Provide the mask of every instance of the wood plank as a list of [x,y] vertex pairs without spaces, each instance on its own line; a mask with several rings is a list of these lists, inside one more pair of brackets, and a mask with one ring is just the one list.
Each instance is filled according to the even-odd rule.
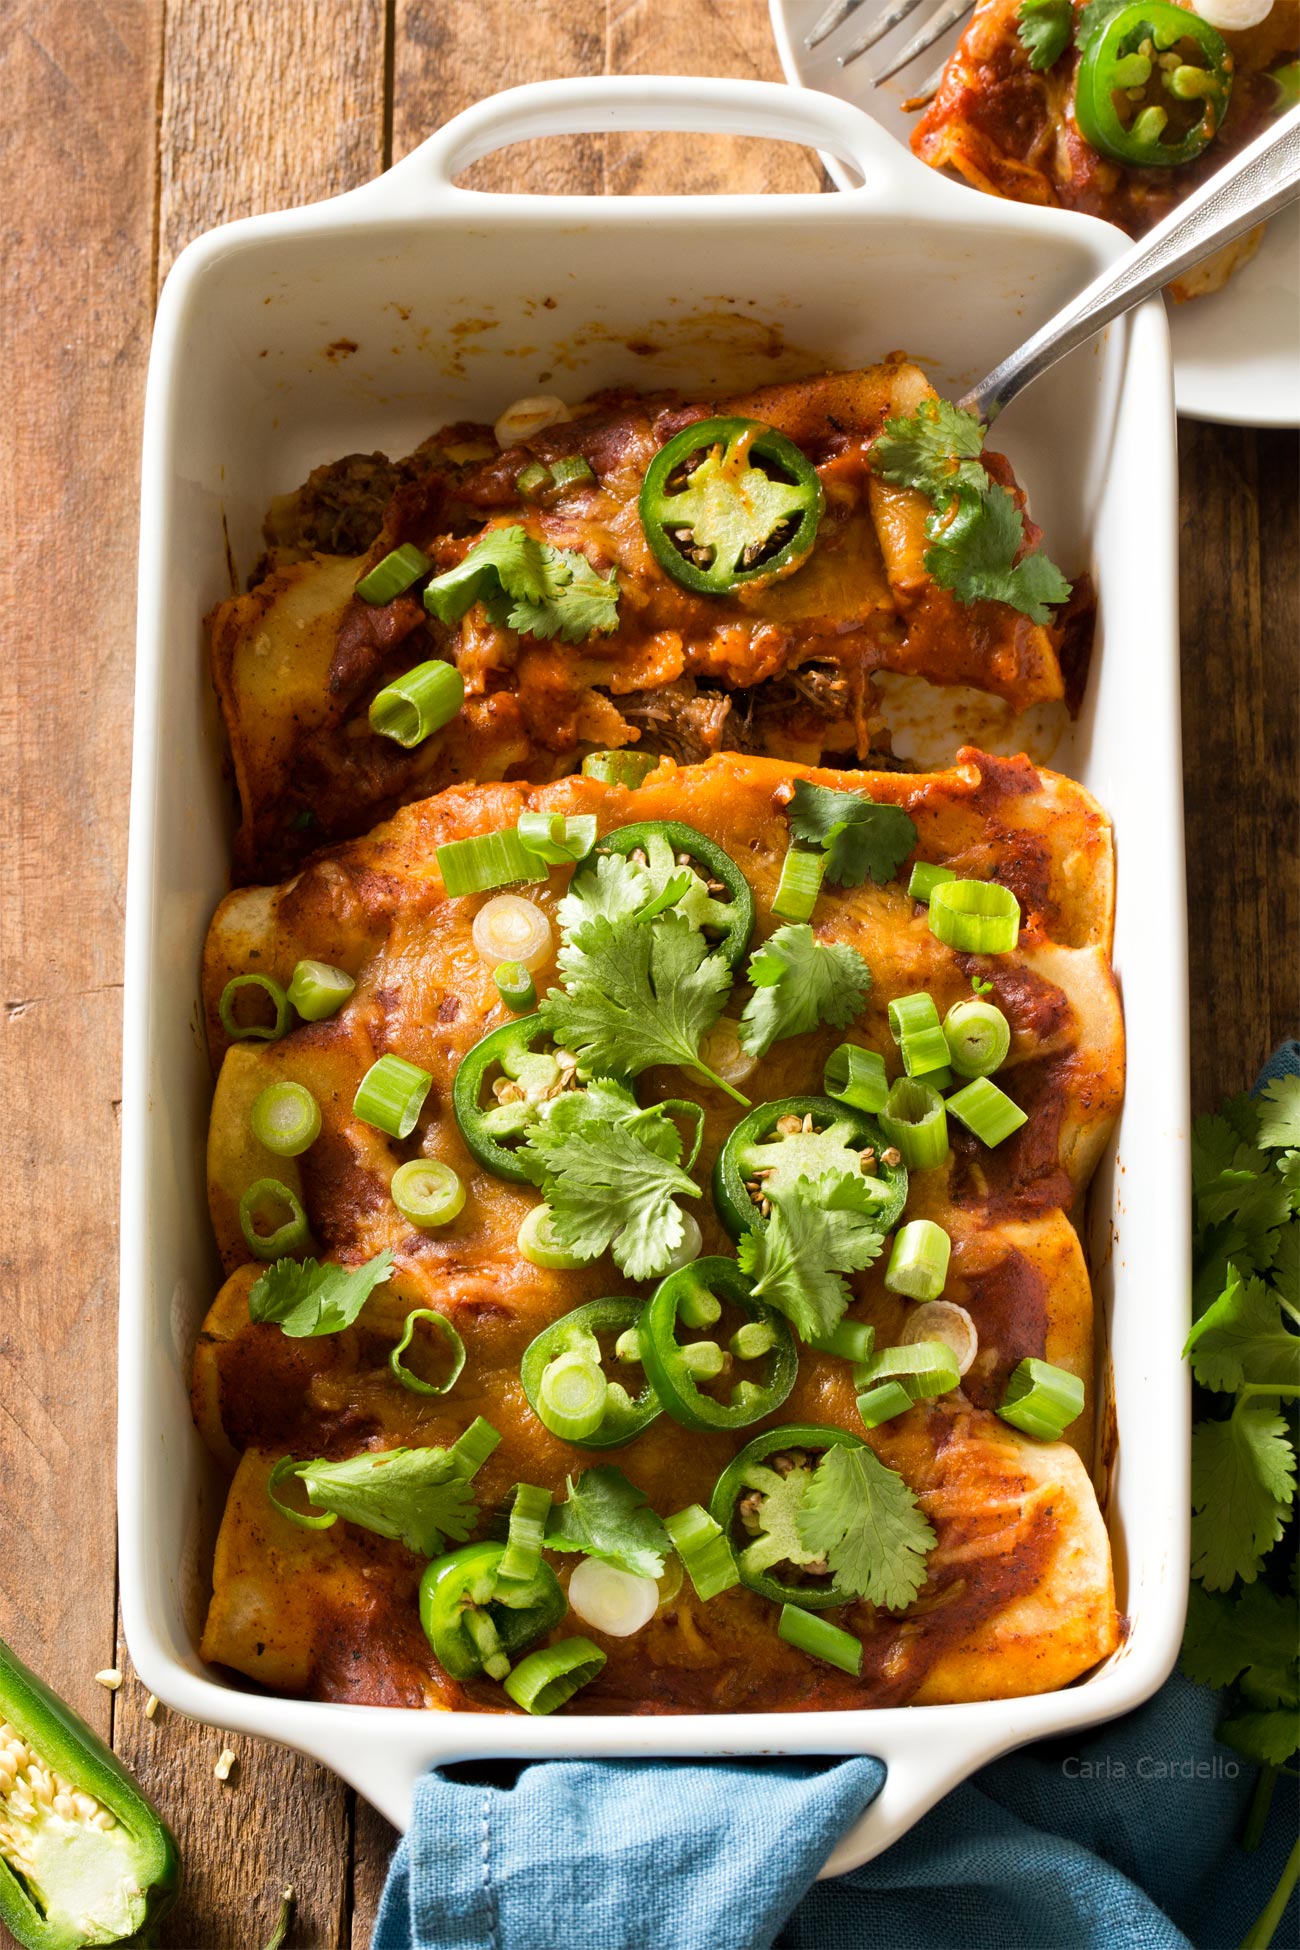
[[[294,10],[293,33],[285,33],[285,12],[246,0],[203,0],[205,5],[167,8],[160,109],[157,254],[159,279],[185,242],[218,222],[259,210],[281,208],[340,192],[372,178],[385,165],[385,0],[310,0]],[[223,1736],[162,1711],[152,1723],[143,1716],[144,1691],[129,1674],[115,1713],[115,1744],[155,1797],[176,1830],[186,1868],[186,1891],[167,1929],[166,1942],[189,1950],[253,1950],[269,1936],[283,1885],[292,1882],[299,1895],[293,1950],[333,1950],[349,1941],[353,1794],[330,1772],[277,1746],[241,1738],[231,1741],[239,1762],[226,1785],[213,1778]],[[136,473],[133,447],[127,478]]]
[[1185,796],[1187,826],[1194,1104],[1209,1109],[1223,1094],[1246,1087],[1276,1039],[1295,1032],[1300,1012],[1300,958],[1297,954],[1297,884],[1300,880],[1295,795],[1300,766],[1300,706],[1296,682],[1296,438],[1184,422],[1181,432],[1181,578]]
[[[124,802],[128,776],[134,598],[135,496],[141,375],[149,331],[154,158],[152,126],[160,47],[159,7],[118,0],[89,11],[73,0],[17,0],[0,35],[0,173],[5,181],[0,358],[7,384],[0,429],[0,514],[7,542],[0,565],[0,842],[5,894],[0,906],[0,1123],[5,1135],[3,1324],[0,1328],[0,1633],[106,1735],[112,1698],[92,1677],[111,1663],[114,1631],[113,1389]],[[58,568],[76,558],[94,578],[80,598]]]
[[247,214],[290,207],[350,189],[380,173],[385,161],[385,0],[300,0],[290,9],[260,0],[205,0],[168,9],[160,122],[159,241],[160,274],[189,239],[214,225]]
[[[782,80],[765,0],[610,0],[607,69],[613,73],[715,75],[740,79],[778,81]],[[825,178],[815,153],[789,144],[718,135],[611,136],[605,144],[605,185],[608,191],[629,194],[819,191]]]

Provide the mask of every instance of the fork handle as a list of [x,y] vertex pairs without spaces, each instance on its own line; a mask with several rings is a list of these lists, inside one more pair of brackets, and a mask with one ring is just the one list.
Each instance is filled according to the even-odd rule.
[[1292,110],[1221,168],[963,397],[959,404],[988,423],[1029,383],[1116,318],[1220,248],[1227,246],[1300,195],[1300,109]]

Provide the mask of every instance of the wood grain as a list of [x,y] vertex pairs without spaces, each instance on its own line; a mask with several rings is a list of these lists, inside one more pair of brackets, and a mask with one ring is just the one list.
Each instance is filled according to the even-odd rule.
[[[134,598],[135,464],[151,301],[154,105],[160,48],[160,10],[114,1],[90,13],[69,0],[23,0],[8,10],[0,43],[0,181],[4,182],[0,367],[6,378],[0,424],[0,516],[6,541],[0,561],[0,852],[6,877],[0,911],[0,1126],[4,1133],[4,1221],[0,1285],[0,1632],[107,1735],[112,1697],[92,1677],[113,1660],[114,1553],[112,1478],[121,928]],[[78,567],[93,580],[93,600],[75,596]]]
[[[234,1740],[240,1764],[224,1787],[211,1774],[222,1736],[162,1712],[151,1722],[121,1643],[124,1688],[112,1697],[92,1682],[115,1648],[111,1480],[99,1460],[111,1450],[119,1018],[139,415],[150,315],[159,275],[192,235],[226,218],[331,194],[370,177],[461,108],[500,87],[557,74],[624,72],[718,73],[778,78],[761,0],[145,0],[12,0],[0,49],[4,199],[0,359],[10,385],[0,429],[0,507],[9,544],[0,563],[0,759],[3,763],[0,1126],[8,1137],[0,1323],[0,1630],[106,1732],[156,1795],[181,1838],[189,1883],[162,1950],[259,1950],[287,1880],[301,1892],[292,1950],[365,1950],[394,1833],[325,1770],[258,1741]],[[1184,735],[1192,953],[1193,1084],[1200,1106],[1248,1081],[1271,1042],[1300,1026],[1300,712],[1296,437],[1183,424]],[[624,193],[817,188],[817,159],[795,148],[714,137],[572,137],[485,158],[465,179],[481,188]],[[78,559],[94,562],[95,602],[60,603],[51,564],[67,562],[71,536]]]

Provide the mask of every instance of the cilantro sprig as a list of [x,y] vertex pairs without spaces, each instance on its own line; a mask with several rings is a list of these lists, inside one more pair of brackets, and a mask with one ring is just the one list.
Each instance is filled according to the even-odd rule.
[[608,1249],[621,1270],[636,1281],[664,1274],[685,1233],[680,1197],[699,1197],[701,1189],[680,1166],[683,1139],[671,1117],[659,1106],[640,1107],[631,1091],[613,1079],[594,1079],[587,1089],[556,1098],[548,1116],[531,1128],[528,1143],[516,1154],[519,1165],[543,1187],[556,1240],[569,1252],[591,1259]]
[[578,927],[566,940],[558,956],[565,987],[549,991],[539,1007],[543,1023],[557,1044],[575,1052],[586,1075],[632,1077],[655,1065],[672,1065],[695,1071],[743,1105],[749,1101],[700,1060],[700,1041],[719,1016],[731,985],[731,969],[724,955],[710,951],[707,941],[686,917],[670,911],[644,925],[633,916],[613,922],[602,914]]
[[501,1439],[498,1432],[479,1417],[452,1447],[397,1448],[333,1461],[320,1458],[300,1464],[293,1473],[303,1481],[312,1504],[389,1539],[396,1540],[423,1557],[434,1558],[444,1550],[447,1539],[467,1541],[479,1518],[470,1480]]
[[394,1261],[391,1251],[385,1249],[359,1267],[351,1269],[333,1264],[321,1264],[309,1257],[300,1262],[292,1259],[279,1259],[260,1276],[249,1293],[249,1313],[251,1321],[277,1323],[285,1335],[292,1338],[317,1337],[341,1331],[354,1323],[373,1290],[391,1276]]
[[1218,1737],[1263,1766],[1250,1824],[1262,1824],[1278,1769],[1300,1748],[1300,1646],[1296,1629],[1295,1563],[1287,1571],[1279,1560],[1295,1556],[1296,1455],[1295,1416],[1300,1387],[1300,1078],[1290,1077],[1267,1084],[1261,1096],[1230,1099],[1216,1116],[1199,1118],[1193,1132],[1193,1324],[1185,1350],[1192,1366],[1201,1413],[1192,1430],[1192,1592],[1182,1656],[1183,1671],[1202,1684],[1235,1689]]
[[1010,605],[1038,624],[1050,623],[1053,607],[1067,600],[1072,585],[1040,549],[1021,556],[1025,540],[1024,519],[1010,491],[992,481],[980,460],[985,432],[977,416],[942,400],[922,400],[913,414],[889,420],[871,448],[872,468],[883,480],[924,493],[934,509],[925,526],[930,545],[923,556],[926,569],[938,585],[951,590],[964,605],[990,599]]
[[660,1518],[649,1506],[644,1495],[617,1467],[606,1465],[585,1470],[577,1479],[567,1478],[567,1500],[552,1506],[546,1530],[545,1545],[557,1551],[578,1552],[638,1576],[659,1578],[673,1544]]
[[753,1279],[755,1295],[785,1315],[803,1340],[831,1333],[846,1311],[851,1295],[842,1274],[862,1270],[880,1256],[884,1240],[874,1221],[873,1188],[865,1178],[829,1173],[816,1179],[801,1178],[792,1186],[771,1186],[771,1214],[764,1226],[746,1230],[736,1249],[740,1267]]
[[825,879],[835,885],[856,887],[869,878],[880,886],[892,880],[917,843],[917,827],[903,808],[875,803],[864,793],[841,792],[804,780],[797,781],[787,814],[794,839],[824,848],[826,855]]
[[894,1610],[908,1607],[926,1581],[926,1559],[937,1538],[904,1479],[881,1462],[869,1448],[851,1449],[838,1445],[828,1449],[812,1475],[796,1520],[802,1546],[824,1558],[839,1585],[872,1603]]
[[754,991],[742,1014],[738,1035],[741,1045],[754,1057],[764,1056],[775,1041],[815,1028],[821,1022],[842,1029],[858,1016],[873,977],[864,959],[850,944],[823,941],[806,922],[779,927],[750,958],[747,974]]
[[427,584],[423,599],[428,612],[444,623],[455,623],[476,600],[484,602],[492,622],[544,640],[557,636],[574,644],[594,633],[607,633],[617,628],[618,588],[616,572],[602,577],[580,551],[556,548],[533,537],[521,525],[490,527],[459,562]]
[[1044,71],[1052,67],[1071,43],[1074,24],[1074,8],[1071,0],[1021,0],[1017,18],[1017,35],[1034,71]]

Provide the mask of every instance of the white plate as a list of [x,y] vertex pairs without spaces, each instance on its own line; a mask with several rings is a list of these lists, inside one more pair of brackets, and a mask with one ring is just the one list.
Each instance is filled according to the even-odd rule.
[[[1235,425],[1266,427],[1300,425],[1300,203],[1273,219],[1256,257],[1219,294],[1177,305],[1169,302],[1177,410],[1186,417]],[[790,82],[837,96],[862,108],[906,148],[917,117],[901,107],[909,92],[922,84],[955,43],[960,29],[955,29],[893,79],[876,88],[867,81],[867,70],[901,48],[935,7],[923,6],[858,62],[841,69],[837,57],[887,5],[887,0],[869,0],[826,41],[809,51],[804,39],[825,10],[826,0],[769,0],[772,24],[783,71]],[[853,180],[841,162],[826,154],[825,165],[841,189]],[[1065,226],[1078,220],[1074,212],[1044,212]],[[971,198],[983,194],[961,185]]]
[[[907,160],[873,122],[845,104],[778,85],[638,77],[551,82],[515,90],[468,111],[378,181],[333,202],[229,225],[191,244],[172,269],[159,305],[146,402],[125,994],[119,1443],[120,1575],[126,1635],[142,1681],[166,1703],[214,1726],[275,1738],[326,1761],[401,1826],[416,1778],[432,1762],[487,1756],[875,1753],[889,1766],[884,1791],[832,1860],[836,1870],[869,1859],[980,1763],[1023,1742],[1088,1726],[1141,1704],[1170,1671],[1180,1640],[1187,1585],[1187,1376],[1180,1357],[1188,1305],[1186,966],[1176,599],[1176,453],[1166,325],[1154,301],[1047,375],[998,424],[1058,560],[1095,574],[1102,624],[1085,709],[1056,755],[1113,813],[1121,865],[1115,953],[1131,1036],[1128,1107],[1091,1197],[1090,1262],[1113,1357],[1121,1455],[1108,1506],[1127,1639],[1086,1683],[1034,1698],[886,1711],[546,1719],[328,1704],[256,1693],[201,1662],[196,1646],[224,1485],[192,1426],[186,1381],[195,1333],[221,1278],[206,1224],[203,1153],[212,1086],[196,993],[204,932],[227,882],[230,804],[199,619],[255,559],[265,504],[324,459],[381,445],[399,453],[447,419],[492,419],[510,397],[545,389],[579,398],[615,381],[721,391],[914,349],[944,388],[961,390],[1118,252],[1118,233],[1084,218],[1065,228],[1030,207],[974,198]],[[837,149],[866,183],[839,196],[589,198],[477,194],[454,187],[456,173],[497,146],[539,135],[620,129],[742,132]]]

